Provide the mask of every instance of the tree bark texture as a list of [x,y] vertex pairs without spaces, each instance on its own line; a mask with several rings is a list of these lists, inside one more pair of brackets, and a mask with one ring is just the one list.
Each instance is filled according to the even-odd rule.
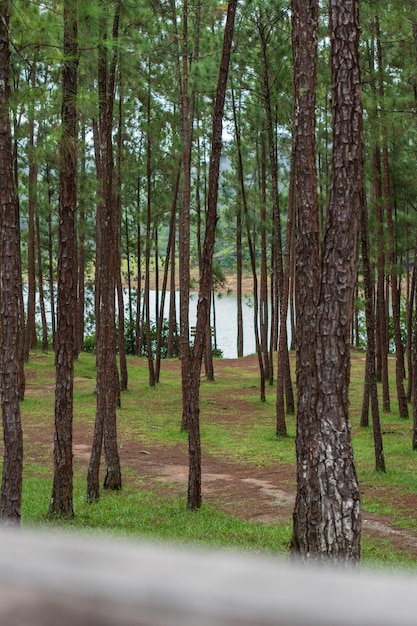
[[[27,315],[25,345],[25,358],[28,359],[30,350],[37,348],[36,319],[36,278],[35,255],[35,213],[37,198],[38,167],[35,157],[35,123],[33,106],[29,106],[29,146],[28,181],[29,185],[28,194],[28,247],[27,252],[28,256],[27,267],[28,282]],[[30,71],[30,85],[33,89],[36,84],[36,63],[34,63]]]
[[[316,42],[318,9],[316,2],[301,3],[297,0],[293,3],[295,30],[296,104],[299,108],[296,130],[298,201],[299,206],[297,352],[299,406],[297,425],[297,495],[295,507],[292,546],[305,559],[335,559],[352,564],[359,560],[361,523],[359,490],[353,458],[348,409],[348,392],[350,369],[350,333],[357,272],[357,248],[363,174],[362,109],[358,45],[359,41],[358,2],[329,1],[331,49],[333,144],[331,186],[327,222],[320,268],[318,264],[318,217],[314,167],[312,159],[314,155],[314,109],[312,100],[302,103],[303,98],[313,98],[315,69],[314,64],[308,68],[308,36]],[[307,155],[302,155],[299,134],[303,130],[308,140]],[[305,168],[308,172],[306,190],[302,178]]]
[[[193,122],[190,112],[189,79],[188,1],[184,0],[183,7],[183,26],[181,55],[182,59],[182,68],[178,65],[178,86],[180,109],[180,122],[181,126],[183,177],[182,186],[182,200],[179,218],[179,270],[180,292],[180,332],[181,354],[182,389],[183,408],[181,423],[181,430],[188,430],[187,417],[188,387],[190,380],[191,354],[190,350],[189,323],[190,266],[190,213],[191,191],[191,165],[192,129]],[[176,24],[176,13],[174,17]]]
[[213,114],[212,139],[212,146],[210,158],[208,190],[208,203],[206,219],[206,228],[202,261],[194,347],[192,355],[191,370],[189,381],[187,413],[189,452],[189,470],[187,508],[198,509],[201,505],[201,448],[199,428],[199,397],[201,366],[204,352],[207,327],[207,322],[209,318],[212,283],[212,265],[217,217],[218,186],[219,180],[222,139],[223,115],[235,20],[237,0],[229,0],[224,36],[223,47]]
[[73,517],[73,466],[72,437],[74,358],[76,299],[76,246],[75,217],[77,198],[77,184],[76,180],[77,164],[77,116],[76,105],[78,58],[77,33],[77,3],[72,0],[66,0],[64,4],[64,58],[62,80],[63,87],[62,106],[62,136],[60,146],[60,176],[58,282],[58,322],[55,348],[56,360],[55,425],[54,452],[54,478],[49,513],[56,516]]
[[[116,408],[120,391],[116,358],[115,295],[115,279],[117,266],[116,257],[119,250],[115,240],[115,234],[120,232],[119,226],[116,222],[118,217],[115,206],[113,190],[114,172],[112,137],[112,128],[114,97],[114,87],[117,55],[113,48],[109,70],[107,66],[107,57],[105,45],[100,45],[98,67],[100,122],[99,126],[102,196],[102,204],[98,228],[101,242],[99,285],[99,323],[97,343],[97,393],[96,418],[92,451],[87,476],[87,499],[90,503],[99,498],[99,470],[101,447],[104,438],[106,469],[104,488],[118,490],[122,485],[120,462],[117,443]],[[117,39],[121,2],[117,2],[113,22],[113,40]],[[106,15],[102,23],[103,42],[106,38]]]
[[9,111],[9,99],[10,95],[9,78],[10,55],[9,42],[9,2],[2,0],[0,4],[0,170],[1,246],[1,368],[2,415],[4,448],[2,483],[0,507],[0,518],[5,525],[16,525],[20,523],[21,511],[23,444],[19,399],[19,309],[21,296],[19,235],[13,169],[13,155]]
[[406,395],[403,381],[405,368],[404,367],[404,352],[402,343],[400,321],[400,292],[398,284],[394,238],[393,211],[391,192],[390,173],[388,150],[387,125],[385,111],[385,103],[384,74],[382,64],[383,61],[380,35],[379,20],[376,15],[375,23],[377,50],[377,63],[379,79],[379,90],[382,130],[382,146],[383,180],[384,197],[386,210],[387,237],[388,243],[388,256],[391,282],[392,304],[392,316],[396,357],[396,387],[399,413],[401,418],[408,418],[408,409]]
[[368,211],[364,194],[363,195],[361,213],[361,238],[362,260],[364,279],[365,308],[367,339],[366,372],[366,378],[364,395],[368,395],[368,407],[370,398],[371,406],[376,470],[385,472],[385,461],[384,457],[382,435],[380,422],[376,367],[376,358],[375,337],[376,331],[374,305],[374,286],[372,278],[370,248]]

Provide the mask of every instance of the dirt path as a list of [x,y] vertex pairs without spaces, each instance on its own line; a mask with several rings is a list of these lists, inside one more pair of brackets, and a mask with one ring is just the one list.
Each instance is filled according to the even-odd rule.
[[[268,523],[282,522],[291,526],[296,487],[294,467],[289,465],[262,467],[220,460],[203,451],[203,499],[223,512],[246,519]],[[120,449],[121,461],[140,478],[141,484],[162,493],[176,494],[186,497],[188,470],[186,443],[173,445],[155,445],[143,449],[143,444],[134,439],[121,441]],[[379,516],[363,511],[363,531],[372,536],[390,540],[397,550],[403,550],[417,558],[417,536],[409,531],[396,527],[389,516]],[[25,436],[29,442],[36,442],[36,446],[31,446],[30,460],[49,458],[52,467],[53,436],[49,429],[44,429],[37,425],[25,426]],[[85,424],[74,424],[74,467],[88,469],[92,432]],[[378,488],[378,495],[383,496],[386,504],[412,517],[417,516],[417,494],[398,495],[392,488]],[[215,364],[220,378],[222,369],[227,367],[230,376],[230,366],[234,364],[233,376],[239,376],[240,360],[225,360]],[[217,388],[215,401],[217,405],[226,409],[230,401],[225,392]],[[251,404],[242,400],[237,419],[250,419]],[[245,368],[257,366],[256,357],[244,358]],[[179,367],[174,363],[163,367]]]

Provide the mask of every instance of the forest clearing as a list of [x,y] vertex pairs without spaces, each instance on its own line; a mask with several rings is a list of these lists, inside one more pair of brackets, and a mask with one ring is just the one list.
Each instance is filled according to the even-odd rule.
[[[91,451],[95,411],[95,355],[82,353],[76,363],[74,401],[74,520],[64,520],[47,517],[53,477],[54,405],[55,377],[53,355],[33,351],[26,366],[26,397],[21,406],[24,438],[24,463],[22,526],[63,527],[96,534],[108,533],[199,544],[284,556],[288,554],[296,486],[295,463],[295,417],[288,416],[288,437],[275,437],[274,386],[268,390],[266,403],[259,400],[259,374],[256,356],[215,361],[215,380],[209,383],[202,374],[201,390],[202,487],[203,505],[199,512],[186,509],[186,492],[188,473],[187,434],[180,431],[181,407],[180,360],[174,359],[163,360],[160,384],[149,388],[146,358],[129,357],[129,390],[123,393],[118,414],[118,439],[124,487],[118,493],[101,489],[100,499],[91,505],[86,502],[86,474]],[[362,560],[364,565],[416,568],[417,564],[417,495],[416,454],[411,447],[411,422],[398,417],[396,411],[382,417],[387,474],[374,471],[372,432],[359,426],[365,353],[355,351],[352,355],[351,411],[353,444],[361,491],[363,515]]]

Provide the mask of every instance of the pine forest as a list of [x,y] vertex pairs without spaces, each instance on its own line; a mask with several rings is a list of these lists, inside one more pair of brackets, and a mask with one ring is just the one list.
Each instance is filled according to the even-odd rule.
[[[202,507],[201,380],[214,382],[223,352],[215,313],[221,298],[234,297],[232,345],[238,360],[248,354],[248,333],[256,359],[258,382],[252,396],[261,404],[273,392],[275,445],[288,438],[288,419],[295,419],[296,492],[289,550],[305,560],[337,559],[356,566],[361,554],[361,498],[352,445],[348,397],[352,351],[363,359],[360,427],[369,429],[375,472],[387,473],[380,416],[394,413],[409,426],[409,449],[417,451],[417,338],[416,295],[417,215],[417,13],[415,1],[315,0],[193,0],[0,0],[1,379],[4,450],[0,516],[6,525],[21,525],[24,441],[21,414],[25,401],[27,368],[36,353],[54,352],[54,419],[53,483],[46,516],[71,520],[74,516],[73,422],[75,365],[83,353],[95,354],[95,420],[92,424],[85,497],[91,506],[99,500],[104,462],[104,489],[120,491],[123,479],[116,417],[129,387],[129,362],[141,358],[146,365],[148,387],[156,388],[163,383],[165,362],[177,360],[182,401],[176,424],[186,438],[188,466],[187,511],[198,511]],[[189,310],[194,298],[195,316]]]

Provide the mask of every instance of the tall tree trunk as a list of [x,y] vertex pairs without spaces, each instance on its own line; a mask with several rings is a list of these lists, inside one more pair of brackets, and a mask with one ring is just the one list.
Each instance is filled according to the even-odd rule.
[[265,142],[264,137],[262,137],[261,148],[261,181],[261,212],[260,217],[261,239],[260,293],[259,302],[260,334],[261,348],[265,380],[269,380],[272,385],[270,366],[268,343],[269,318],[268,295],[267,247],[267,229],[266,224],[267,220],[266,211],[266,165]]
[[176,239],[175,235],[176,229],[176,220],[174,223],[174,230],[172,238],[170,272],[170,294],[169,311],[168,334],[167,358],[171,358],[176,354],[178,354],[177,343],[177,324],[176,301]]
[[41,316],[42,334],[42,350],[46,352],[48,349],[48,332],[46,316],[43,280],[42,257],[42,249],[41,242],[39,216],[37,214],[35,220],[35,227],[36,241],[38,273],[39,296],[39,300]]
[[[18,238],[18,244],[19,254],[17,259],[18,265],[18,273],[20,278],[19,287],[18,328],[17,340],[18,346],[17,350],[18,358],[19,380],[19,400],[23,401],[25,397],[25,384],[26,384],[24,367],[25,361],[25,310],[23,294],[22,264],[20,250],[21,250],[20,223],[20,212],[19,197],[15,193],[15,209],[16,231]],[[12,144],[12,156],[13,160],[12,167],[13,173],[14,189],[18,189],[18,153],[17,130],[19,126],[14,111],[13,120],[14,138]]]
[[[37,199],[38,166],[36,161],[35,152],[35,123],[33,106],[29,107],[29,184],[28,207],[28,260],[27,264],[28,284],[27,315],[25,355],[27,361],[29,357],[29,350],[37,347],[36,324],[35,316],[36,286],[35,249],[35,211]],[[36,82],[36,64],[33,63],[30,74],[30,84],[33,89]]]
[[[291,258],[291,254],[294,225],[294,220],[296,212],[295,197],[295,181],[296,177],[295,164],[295,155],[294,136],[293,141],[291,159],[288,206],[288,213],[284,262],[283,290],[282,297],[280,301],[279,334],[277,368],[276,418],[276,434],[280,436],[287,436],[284,402],[285,388],[284,364],[285,359],[288,354],[287,322],[290,284]],[[287,394],[287,410],[289,404],[292,404],[292,412],[294,412],[294,397],[288,398]]]
[[384,196],[386,211],[387,231],[388,253],[390,272],[392,299],[392,314],[396,355],[396,386],[398,405],[400,417],[404,418],[408,418],[408,409],[406,396],[403,382],[404,372],[404,358],[400,324],[400,294],[398,284],[398,278],[396,268],[396,261],[394,241],[393,214],[390,179],[390,173],[388,153],[387,126],[385,113],[384,92],[384,80],[382,63],[383,61],[380,37],[379,20],[376,15],[375,22],[377,50],[377,63],[379,78],[379,90],[382,128],[382,152],[384,191]]
[[23,444],[19,399],[19,330],[19,311],[21,291],[19,235],[17,216],[17,207],[14,183],[13,156],[9,109],[10,92],[9,77],[10,60],[9,37],[9,1],[4,0],[0,1],[0,199],[1,215],[1,328],[0,332],[1,348],[1,396],[4,450],[0,511],[0,517],[4,525],[20,525],[22,482]]
[[140,176],[138,176],[137,185],[137,289],[136,312],[135,335],[135,350],[137,355],[142,355],[143,327],[141,321],[141,302],[142,280],[142,259],[141,261],[142,251],[141,230],[140,193],[141,189],[140,184]]
[[[377,377],[382,383],[383,412],[390,412],[390,398],[388,374],[388,334],[387,311],[385,295],[385,246],[382,189],[381,153],[379,141],[375,140],[372,150],[372,179],[371,183],[375,206],[377,238],[377,288],[376,309],[377,341]],[[371,79],[370,84],[372,96],[374,118],[378,120],[377,93],[375,74],[375,57],[373,45],[367,49],[368,61]]]
[[151,258],[152,224],[152,200],[151,195],[152,191],[151,178],[151,130],[150,132],[151,99],[150,70],[149,73],[149,82],[147,98],[147,121],[148,127],[146,145],[146,172],[147,188],[146,221],[145,267],[144,301],[146,314],[145,322],[148,368],[149,374],[149,386],[154,387],[156,384],[155,368],[153,354],[151,330],[150,290],[150,262]]
[[[112,138],[112,128],[116,63],[116,52],[113,48],[109,71],[107,67],[106,36],[106,15],[103,15],[101,26],[102,43],[99,50],[98,69],[100,123],[99,127],[102,193],[102,204],[99,227],[101,243],[99,286],[99,326],[97,335],[97,394],[96,417],[92,449],[87,476],[87,499],[90,503],[99,498],[99,468],[103,437],[106,465],[104,488],[116,490],[122,487],[121,473],[117,442],[116,409],[120,391],[117,368],[116,355],[115,304],[115,284],[117,248],[115,244],[115,233],[119,233],[119,227],[116,223],[117,215],[114,204],[113,184],[114,180],[114,168]],[[113,25],[113,41],[117,40],[121,1],[116,4]]]
[[86,223],[85,210],[84,192],[87,178],[86,172],[85,135],[86,131],[84,123],[81,130],[82,148],[80,170],[79,185],[80,189],[79,200],[78,242],[78,269],[77,292],[77,302],[78,306],[77,313],[76,336],[76,354],[83,350],[84,344],[84,331],[85,323],[84,319],[85,313],[85,251],[86,247],[85,234]]
[[413,333],[412,358],[413,360],[412,373],[413,379],[411,387],[412,395],[411,400],[413,421],[412,438],[412,448],[415,452],[417,449],[417,315],[414,316]]
[[236,260],[237,282],[237,354],[238,358],[243,357],[244,351],[243,328],[242,294],[242,218],[240,206],[237,208],[236,223]]
[[48,214],[47,218],[48,224],[48,271],[49,294],[51,310],[52,340],[52,345],[55,350],[56,328],[56,317],[55,294],[54,265],[53,243],[54,235],[52,225],[52,190],[49,178],[49,168],[46,174],[48,202]]
[[183,1],[183,16],[182,49],[181,53],[182,67],[179,73],[178,82],[182,147],[182,166],[183,170],[182,193],[182,200],[179,221],[179,271],[180,293],[180,321],[181,355],[182,390],[183,407],[181,425],[181,430],[188,430],[187,410],[191,365],[191,360],[189,330],[190,265],[190,211],[191,189],[191,159],[192,137],[192,119],[190,113],[188,31],[188,0]]
[[54,478],[49,513],[56,516],[73,517],[73,464],[72,437],[75,321],[76,307],[76,248],[75,217],[77,202],[77,186],[76,182],[77,162],[77,114],[76,107],[78,56],[77,31],[77,3],[72,0],[64,0],[64,60],[62,74],[63,93],[62,98],[62,136],[60,144],[60,180],[58,281],[58,324],[55,349],[56,360],[55,425],[54,454]]
[[[376,362],[375,335],[376,329],[375,325],[374,302],[374,286],[372,278],[370,250],[368,213],[365,196],[363,193],[361,212],[361,238],[362,260],[364,279],[365,305],[367,340],[366,371],[366,383],[368,399],[368,404],[370,397],[371,403],[375,457],[375,470],[385,472],[385,462],[383,450],[383,445],[379,413],[379,406],[377,385]],[[363,401],[365,406],[366,399]]]
[[[316,52],[310,48],[317,43],[318,5],[301,7],[299,0],[293,0],[293,16],[295,28],[295,104],[299,107],[296,139],[299,218],[298,283],[299,295],[297,316],[299,377],[298,382],[299,408],[297,426],[297,494],[294,516],[292,548],[306,559],[334,558],[351,564],[359,561],[361,523],[359,490],[353,458],[348,410],[348,394],[350,363],[350,335],[353,300],[357,274],[357,247],[363,183],[363,149],[361,84],[360,79],[358,2],[345,3],[341,0],[329,0],[331,43],[333,141],[331,186],[321,268],[306,253],[313,233],[313,259],[318,259],[316,230],[318,211],[311,212],[310,197],[316,202],[317,186],[309,187],[314,180],[314,165],[310,160],[304,164],[310,171],[310,176],[304,177],[303,161],[306,157],[300,153],[299,132],[304,127],[305,135],[310,138],[308,157],[314,156],[313,126],[307,126],[304,108],[308,112],[310,124],[314,117],[314,102],[315,84],[310,83],[316,72],[304,56],[307,52],[316,62]],[[307,96],[299,89],[308,85],[311,91]],[[306,345],[306,328],[312,331]],[[315,296],[309,289],[314,285],[318,289]],[[302,39],[309,35],[313,45]],[[313,264],[314,274],[305,266]],[[305,74],[310,69],[311,77]]]
[[237,168],[240,193],[248,243],[253,281],[254,309],[254,322],[255,344],[260,373],[260,397],[261,401],[265,401],[266,397],[265,392],[265,375],[259,335],[258,318],[258,285],[256,267],[256,258],[254,246],[250,230],[250,226],[248,218],[248,210],[243,165],[240,128],[238,122],[236,106],[233,89],[232,91],[232,105],[237,155]]
[[222,124],[229,66],[233,37],[237,0],[229,0],[225,27],[222,53],[213,114],[212,131],[212,146],[210,158],[208,192],[208,202],[204,248],[197,314],[196,329],[189,383],[187,412],[189,461],[189,469],[187,507],[191,509],[198,509],[201,505],[201,448],[199,422],[199,396],[201,367],[205,344],[207,321],[209,315],[212,284],[212,265],[217,217],[217,211],[218,189],[222,143]]
[[414,328],[413,324],[414,314],[414,309],[416,294],[416,286],[417,274],[416,270],[417,256],[417,230],[416,232],[414,246],[414,258],[411,281],[410,292],[408,299],[407,318],[407,346],[408,382],[407,397],[411,402],[412,396],[412,389],[414,377],[413,372],[413,336]]
[[[163,329],[165,304],[168,279],[168,275],[170,267],[171,252],[175,239],[175,232],[177,208],[181,170],[181,166],[179,165],[175,183],[170,219],[168,239],[164,267],[163,283],[162,284],[160,309],[158,319],[157,340],[155,366],[155,374],[156,382],[159,382],[160,374]],[[174,293],[175,291],[175,284],[174,286]]]
[[[114,235],[115,239],[116,257],[116,286],[118,306],[118,350],[120,369],[120,391],[126,391],[128,388],[128,373],[125,344],[125,316],[124,297],[122,279],[121,256],[121,234],[122,212],[122,164],[123,142],[123,95],[121,74],[119,71],[119,89],[120,93],[119,97],[118,116],[117,151],[116,180],[115,199],[114,198],[116,215],[115,220],[117,229]],[[130,297],[130,275],[129,277],[129,299]]]

